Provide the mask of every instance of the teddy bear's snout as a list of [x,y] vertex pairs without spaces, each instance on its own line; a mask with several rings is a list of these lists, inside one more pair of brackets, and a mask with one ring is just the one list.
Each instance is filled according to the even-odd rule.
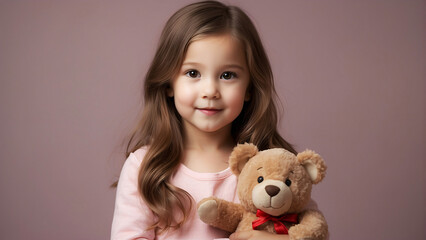
[[257,209],[259,209],[273,216],[278,216],[282,214],[290,208],[292,201],[293,195],[290,188],[282,181],[280,180],[267,179],[258,184],[253,188],[252,193],[252,197],[253,203]]
[[272,185],[267,185],[266,187],[265,185],[265,190],[270,197],[272,197],[276,195],[280,192],[280,188],[276,186]]

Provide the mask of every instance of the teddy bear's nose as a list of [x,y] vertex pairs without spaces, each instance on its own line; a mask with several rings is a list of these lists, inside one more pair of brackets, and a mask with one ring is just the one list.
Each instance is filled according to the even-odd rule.
[[266,191],[268,195],[272,197],[278,194],[280,190],[281,189],[273,185],[267,185],[265,188]]

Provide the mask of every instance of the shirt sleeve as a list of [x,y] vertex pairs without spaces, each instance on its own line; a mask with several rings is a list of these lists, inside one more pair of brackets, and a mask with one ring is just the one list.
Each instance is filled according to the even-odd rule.
[[150,239],[155,239],[155,231],[151,230],[147,231],[146,229],[153,224],[155,219],[152,212],[143,201],[138,191],[138,176],[141,162],[143,157],[138,154],[139,160],[134,153],[131,153],[123,166],[120,176],[117,188],[115,206],[111,232],[111,240]]

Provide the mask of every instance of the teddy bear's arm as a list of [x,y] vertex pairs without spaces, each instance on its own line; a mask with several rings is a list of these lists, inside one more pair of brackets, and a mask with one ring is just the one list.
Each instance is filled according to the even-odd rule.
[[299,224],[294,226],[289,229],[289,233],[290,239],[314,239],[323,240],[327,238],[328,232],[328,226],[324,217],[319,211],[315,210],[307,210],[299,215]]
[[210,225],[229,232],[234,232],[236,229],[243,216],[244,211],[243,207],[239,204],[227,201],[214,197],[204,199],[198,203],[198,213],[201,220],[206,223]]

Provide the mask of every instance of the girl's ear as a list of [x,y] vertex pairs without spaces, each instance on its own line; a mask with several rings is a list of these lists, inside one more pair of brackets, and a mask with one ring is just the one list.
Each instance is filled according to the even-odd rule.
[[297,159],[299,162],[306,170],[311,179],[312,183],[315,184],[319,183],[325,176],[326,170],[327,168],[324,161],[320,155],[311,150],[305,150],[297,155]]
[[249,160],[251,158],[257,154],[258,152],[258,147],[253,144],[246,143],[244,144],[239,144],[235,147],[234,147],[233,151],[230,156],[229,161],[229,165],[231,169],[232,172],[238,177],[242,170],[245,165]]

